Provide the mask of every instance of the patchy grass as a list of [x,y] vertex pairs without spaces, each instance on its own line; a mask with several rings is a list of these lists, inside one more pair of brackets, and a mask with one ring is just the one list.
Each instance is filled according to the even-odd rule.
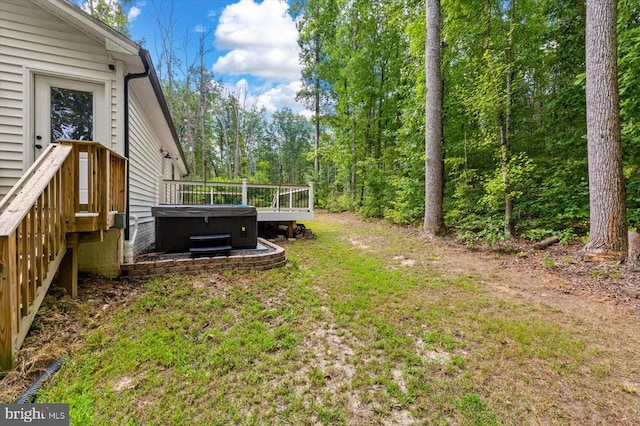
[[319,238],[312,241],[299,241],[287,246],[288,267],[272,271],[165,277],[147,282],[131,304],[121,307],[110,320],[90,332],[83,347],[74,353],[54,379],[39,393],[39,401],[70,403],[72,424],[479,424],[601,423],[634,424],[640,400],[634,383],[620,382],[616,372],[633,370],[633,361],[600,340],[607,334],[581,326],[569,327],[559,311],[541,305],[517,302],[491,293],[479,275],[465,271],[445,272],[435,267],[441,256],[424,240],[378,222],[343,221],[345,216],[323,216],[311,225]]

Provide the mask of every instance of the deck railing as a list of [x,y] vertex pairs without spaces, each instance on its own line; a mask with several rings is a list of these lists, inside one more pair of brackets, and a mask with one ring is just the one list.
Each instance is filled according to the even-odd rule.
[[241,183],[219,182],[203,182],[163,180],[161,185],[160,204],[176,205],[193,204],[242,204],[255,206],[257,210],[274,211],[300,211],[313,212],[313,184],[306,186],[290,185],[248,184],[245,178]]
[[107,230],[114,225],[114,212],[124,212],[126,207],[126,159],[95,142],[73,141],[59,141],[63,144],[70,144],[74,147],[73,156],[73,163],[77,165],[73,191],[76,216],[74,231],[87,232],[100,229]]
[[[123,211],[125,206],[124,189],[126,160],[95,142],[77,142],[66,141],[49,145],[41,155],[0,203],[0,372],[12,368],[17,360],[17,352],[59,267],[61,280],[72,296],[77,290],[77,259],[68,257],[77,242],[77,235],[73,232],[105,230],[109,225],[109,208]],[[89,212],[96,219],[92,221],[93,227],[81,223],[78,216]],[[86,191],[86,205],[81,205],[79,193],[80,188]],[[86,160],[86,177],[81,172],[85,167],[81,167],[82,157]],[[61,264],[69,266],[60,269]]]

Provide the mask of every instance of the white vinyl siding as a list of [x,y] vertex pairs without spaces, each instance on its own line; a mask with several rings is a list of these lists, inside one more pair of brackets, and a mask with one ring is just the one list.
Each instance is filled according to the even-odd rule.
[[31,156],[25,153],[25,149],[31,149],[30,122],[33,118],[31,105],[33,93],[31,78],[38,73],[95,82],[104,84],[110,106],[107,110],[106,124],[110,127],[110,140],[100,142],[110,148],[118,147],[118,117],[113,116],[117,108],[117,93],[121,91],[122,79],[117,79],[117,72],[109,70],[109,64],[117,64],[110,57],[104,46],[52,14],[26,0],[0,0],[0,106],[0,198],[15,184],[27,167],[25,160]]
[[[105,123],[109,140],[98,141],[116,152],[124,155],[124,79],[128,72],[140,73],[140,69],[128,71],[124,62],[113,59],[105,44],[86,34],[82,25],[71,25],[42,6],[28,0],[0,0],[0,200],[19,179],[26,169],[33,150],[33,135],[35,76],[40,75],[105,85]],[[130,141],[129,150],[130,186],[129,190],[130,212],[139,218],[140,226],[134,252],[138,253],[154,242],[154,220],[151,214],[151,207],[159,202],[160,178],[171,174],[173,160],[164,159],[160,148],[176,150],[173,138],[148,77],[130,80],[130,114],[129,119]],[[118,56],[127,61],[132,57]],[[176,171],[177,179],[181,175]],[[114,64],[115,70],[109,68]]]
[[151,207],[159,203],[159,188],[162,171],[163,156],[161,152],[161,146],[158,141],[161,140],[161,135],[157,134],[157,128],[146,113],[148,107],[141,100],[135,89],[135,84],[148,84],[134,80],[130,83],[130,118],[129,127],[130,149],[129,153],[130,157],[130,214],[138,217],[139,230],[134,249],[134,253],[138,253],[144,250],[155,241],[153,232],[141,232],[143,229],[147,231],[153,230],[154,219],[151,214]]

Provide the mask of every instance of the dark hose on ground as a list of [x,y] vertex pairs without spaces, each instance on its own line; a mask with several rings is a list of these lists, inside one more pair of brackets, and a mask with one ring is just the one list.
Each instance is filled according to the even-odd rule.
[[64,360],[53,360],[40,375],[29,387],[21,396],[14,401],[14,403],[19,404],[29,403],[33,401],[38,391],[44,382],[59,370]]

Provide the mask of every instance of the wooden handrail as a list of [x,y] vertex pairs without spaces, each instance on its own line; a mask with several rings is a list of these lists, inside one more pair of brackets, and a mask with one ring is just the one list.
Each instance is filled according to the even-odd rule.
[[[241,182],[220,182],[216,181],[212,182],[206,182],[206,184],[201,181],[170,180],[163,180],[162,182],[165,184],[177,184],[189,186],[224,186],[242,187],[243,183]],[[276,184],[258,184],[248,183],[247,186],[253,188],[270,188],[274,189],[280,187],[284,189],[299,189],[303,190],[309,188],[309,186],[302,185],[284,184],[280,185]]]
[[13,199],[14,199],[17,193],[24,188],[24,184],[34,176],[38,170],[43,161],[48,158],[49,152],[55,149],[57,145],[55,144],[49,144],[43,152],[21,177],[19,180],[10,190],[0,201],[0,213],[2,213]]
[[[17,357],[17,352],[25,337],[56,272],[63,263],[73,265],[67,268],[60,268],[60,274],[66,276],[68,281],[76,282],[75,258],[69,261],[68,252],[76,252],[77,236],[74,232],[106,230],[110,227],[110,213],[114,211],[124,211],[126,206],[125,187],[126,159],[95,142],[61,141],[49,146],[0,204],[0,372],[14,367]],[[86,153],[87,169],[87,203],[86,208],[98,221],[79,224],[75,217],[81,212],[79,192],[80,184],[80,153]]]
[[72,146],[55,145],[51,150],[46,151],[46,157],[38,163],[38,168],[30,176],[27,182],[18,182],[22,185],[18,193],[12,194],[12,198],[8,204],[3,210],[0,216],[0,239],[6,238],[12,234],[20,224],[53,178],[60,170],[72,151]]

